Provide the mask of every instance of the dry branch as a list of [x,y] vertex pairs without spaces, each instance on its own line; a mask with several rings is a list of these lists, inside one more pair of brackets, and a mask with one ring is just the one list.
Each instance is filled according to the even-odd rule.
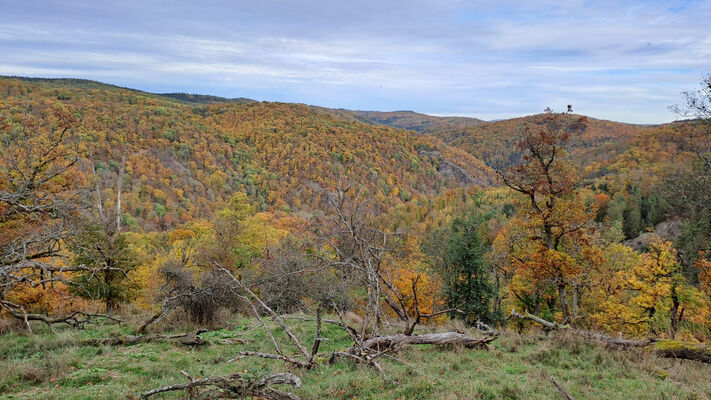
[[587,331],[573,328],[569,325],[548,321],[527,312],[520,314],[513,309],[509,318],[526,319],[533,321],[543,326],[547,330],[556,330],[568,332],[580,336],[584,338],[598,341],[615,348],[645,347],[656,342],[656,339],[652,338],[644,340],[639,340],[625,339],[620,336],[614,337],[604,334]]
[[535,315],[528,313],[529,312],[517,313],[513,308],[510,315],[508,319],[512,318],[525,320],[526,319],[533,321],[541,325],[548,330],[556,330],[567,329],[571,327],[568,325],[560,324],[556,322],[552,321],[548,321]]
[[565,390],[553,377],[549,377],[550,382],[551,381],[558,391],[563,399],[568,400],[577,400]]
[[[273,344],[277,354],[264,353],[258,352],[244,352],[240,353],[240,358],[250,356],[272,359],[282,360],[296,367],[310,369],[316,365],[314,358],[319,348],[320,341],[324,340],[320,337],[322,324],[321,313],[321,308],[318,309],[316,317],[317,325],[316,333],[310,354],[286,324],[282,316],[278,314],[272,309],[256,294],[239,280],[227,269],[212,259],[213,264],[221,271],[228,275],[237,288],[241,289],[245,294],[234,293],[239,297],[245,301],[250,307],[255,317],[268,334]],[[256,302],[281,328],[286,334],[290,340],[299,350],[300,354],[304,359],[304,361],[284,355],[271,331],[262,320],[255,304]]]
[[56,324],[64,324],[78,328],[83,328],[85,324],[90,323],[95,318],[104,318],[113,322],[119,323],[124,322],[120,319],[106,314],[90,313],[77,310],[66,315],[53,317],[43,314],[31,313],[27,313],[24,307],[5,300],[0,299],[0,308],[3,308],[13,317],[24,321],[30,333],[32,333],[29,321],[39,321],[45,323],[52,329],[52,326]]
[[154,342],[158,341],[165,342],[172,342],[184,345],[192,345],[192,346],[205,344],[207,342],[198,336],[201,334],[207,332],[207,330],[198,330],[193,332],[170,335],[152,334],[135,336],[133,335],[126,335],[108,338],[96,339],[90,339],[80,342],[84,345],[98,346],[103,345],[115,346],[124,345],[128,346],[143,343]]
[[[194,379],[184,371],[180,371],[191,381],[186,383],[171,385],[147,391],[141,395],[141,399],[146,399],[156,394],[173,391],[187,391],[191,394],[190,398],[201,399],[212,399],[216,398],[239,399],[257,397],[272,400],[299,400],[299,397],[291,393],[278,390],[270,387],[274,385],[288,385],[301,388],[301,381],[297,376],[287,373],[276,374],[260,379],[248,379],[237,374],[221,377],[211,377],[199,379]],[[192,396],[196,389],[206,389],[202,392]]]

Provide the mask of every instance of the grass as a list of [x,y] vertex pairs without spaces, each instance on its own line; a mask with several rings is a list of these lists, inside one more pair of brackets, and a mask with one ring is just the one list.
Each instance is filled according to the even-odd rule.
[[[330,351],[348,348],[348,338],[340,329],[325,324],[323,335],[330,339],[321,345],[322,365],[311,371],[290,370],[301,377],[304,386],[292,391],[305,399],[555,399],[560,397],[548,378],[552,375],[575,399],[706,399],[711,397],[711,366],[691,361],[662,359],[645,352],[614,351],[567,336],[522,336],[508,332],[493,343],[489,351],[429,346],[414,346],[403,349],[399,356],[402,362],[384,358],[385,376],[372,369],[344,361],[330,366],[326,361]],[[250,358],[228,363],[240,350],[272,351],[269,340],[263,330],[249,328],[251,320],[239,320],[233,327],[202,334],[211,344],[195,348],[166,343],[152,343],[133,346],[102,347],[76,346],[81,339],[131,333],[128,327],[109,326],[80,331],[65,329],[53,334],[37,325],[34,336],[19,332],[0,336],[0,399],[116,399],[133,398],[144,391],[161,386],[185,381],[181,369],[196,377],[241,373],[247,376],[258,377],[272,373],[288,371],[288,367],[279,361]],[[309,347],[315,331],[312,322],[290,321],[295,333]],[[274,330],[285,351],[295,351],[282,331]],[[181,393],[156,398],[180,398]],[[233,338],[247,340],[244,344],[234,343]]]

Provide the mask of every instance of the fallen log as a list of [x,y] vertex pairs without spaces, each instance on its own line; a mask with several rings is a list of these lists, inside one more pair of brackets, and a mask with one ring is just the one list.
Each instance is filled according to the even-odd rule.
[[393,348],[408,344],[411,345],[425,344],[440,345],[461,345],[468,348],[473,348],[488,349],[487,344],[495,340],[497,336],[482,338],[475,338],[456,332],[444,332],[440,333],[436,333],[416,335],[408,335],[402,334],[378,336],[367,340],[363,343],[363,347],[369,349],[376,349]]
[[398,348],[404,345],[416,345],[420,344],[443,345],[460,345],[469,348],[476,348],[488,350],[487,344],[495,340],[499,336],[494,336],[483,338],[473,338],[457,332],[444,332],[442,333],[436,333],[416,335],[399,334],[378,336],[365,340],[360,344],[356,343],[350,348],[344,351],[336,351],[332,353],[328,363],[332,364],[344,359],[350,359],[358,363],[372,366],[384,374],[384,370],[377,360],[379,358],[384,356],[393,358],[400,361],[390,353],[396,352]]
[[512,308],[509,318],[524,319],[530,320],[543,326],[548,331],[564,331],[589,339],[598,341],[615,348],[644,347],[656,342],[656,339],[650,338],[643,340],[623,339],[621,335],[617,337],[613,337],[605,334],[592,332],[573,328],[567,324],[560,324],[554,321],[549,321],[527,312],[518,313]]
[[[288,373],[278,374],[259,379],[247,379],[238,374],[220,377],[211,377],[199,379],[194,379],[185,372],[181,371],[189,380],[189,382],[171,385],[151,390],[141,394],[140,399],[146,399],[156,394],[173,391],[188,391],[190,399],[215,399],[219,398],[238,399],[256,397],[271,400],[299,400],[299,397],[291,393],[272,388],[273,385],[289,385],[301,388],[301,381],[299,377]],[[194,393],[199,389],[206,389],[202,392]]]
[[548,330],[557,330],[570,328],[570,326],[566,324],[560,324],[554,321],[548,321],[544,319],[532,314],[528,312],[518,313],[513,308],[510,315],[508,319],[512,318],[521,319],[527,319],[535,322],[541,325]]
[[114,346],[127,345],[125,346],[135,345],[140,343],[157,342],[155,341],[168,342],[173,342],[181,344],[194,346],[206,343],[206,341],[198,336],[201,334],[207,332],[207,330],[198,330],[193,332],[170,335],[154,334],[140,335],[136,336],[132,335],[125,335],[107,338],[89,339],[82,341],[81,344],[85,345],[98,346],[103,345]]
[[711,364],[711,346],[694,344],[671,340],[661,340],[654,338],[649,338],[642,340],[625,339],[620,336],[614,337],[607,335],[573,328],[568,325],[563,325],[545,320],[529,313],[518,314],[513,309],[510,317],[521,319],[528,319],[538,323],[551,330],[563,330],[582,337],[598,341],[615,348],[644,348],[650,350],[655,354],[661,357],[691,360]]
[[604,334],[591,332],[583,330],[570,328],[570,332],[583,337],[601,342],[612,347],[619,348],[645,347],[654,343],[658,340],[654,338],[650,338],[643,340],[626,339],[619,335],[618,337],[614,337]]
[[692,360],[701,362],[711,364],[711,346],[706,345],[698,345],[681,342],[673,340],[662,340],[653,344],[651,347],[654,353],[660,357],[669,358]]

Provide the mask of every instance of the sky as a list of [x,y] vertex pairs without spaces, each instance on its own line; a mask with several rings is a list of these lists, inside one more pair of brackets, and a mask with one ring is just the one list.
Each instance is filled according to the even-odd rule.
[[711,72],[711,0],[690,1],[560,0],[467,1],[445,0],[296,0],[204,1],[104,0],[100,1],[0,0],[0,75],[43,77],[66,77],[90,79],[151,92],[184,92],[272,101],[295,102],[338,108],[386,111],[409,110],[436,115],[471,116],[488,120],[538,113],[549,107],[561,112],[571,103],[575,112],[599,118],[636,123],[661,123],[681,118],[666,108],[683,100],[680,92],[697,88],[704,74]]

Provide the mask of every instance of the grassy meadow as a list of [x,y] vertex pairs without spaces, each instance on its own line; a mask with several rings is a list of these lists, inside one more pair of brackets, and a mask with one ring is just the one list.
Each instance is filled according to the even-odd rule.
[[[330,339],[322,343],[320,365],[309,372],[290,368],[281,361],[252,358],[230,361],[242,350],[273,352],[269,337],[248,318],[233,321],[228,328],[201,334],[209,343],[195,348],[173,343],[147,343],[130,346],[92,346],[76,344],[86,339],[133,333],[135,328],[128,326],[91,326],[84,330],[58,329],[52,332],[38,325],[32,335],[19,331],[0,336],[0,399],[114,399],[137,398],[140,393],[157,387],[186,381],[181,369],[195,378],[239,373],[249,377],[258,377],[279,372],[291,372],[301,377],[303,384],[301,388],[280,387],[307,399],[549,399],[562,398],[550,380],[551,376],[576,399],[708,399],[711,395],[711,366],[691,361],[663,359],[642,351],[616,351],[566,335],[527,334],[505,333],[490,345],[490,351],[424,345],[404,347],[396,359],[383,358],[384,375],[373,369],[346,361],[328,365],[330,351],[349,347],[349,339],[340,328],[325,324],[321,335]],[[309,347],[315,331],[314,322],[289,320],[294,332]],[[281,330],[273,329],[285,352],[295,350]],[[152,397],[158,399],[183,398],[183,391]]]

